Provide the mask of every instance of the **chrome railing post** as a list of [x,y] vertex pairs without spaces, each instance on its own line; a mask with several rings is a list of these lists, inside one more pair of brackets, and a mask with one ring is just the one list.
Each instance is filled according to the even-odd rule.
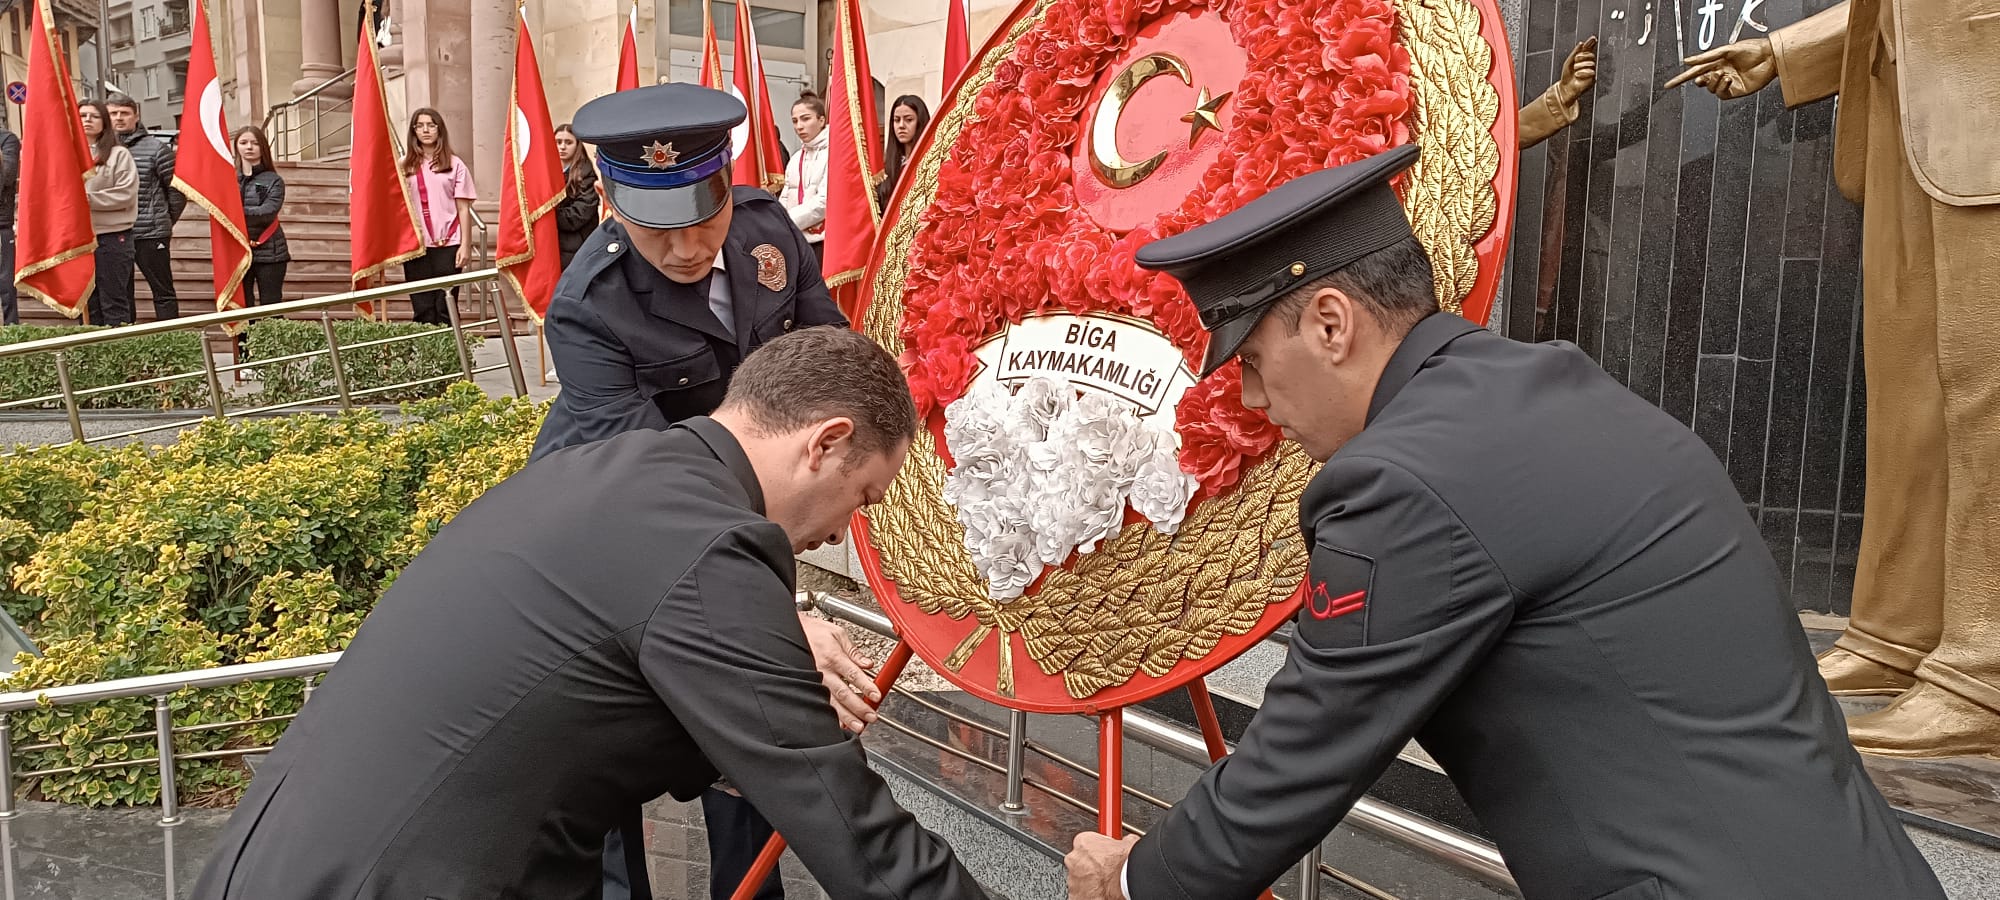
[[303,686],[303,693],[301,706],[310,701],[313,694],[316,688],[316,675],[307,675],[302,678]]
[[329,312],[322,310],[320,320],[324,335],[328,343],[328,354],[341,407],[344,411],[353,407],[349,386],[339,351],[336,331]]
[[1023,799],[1025,754],[1027,719],[1025,711],[1010,710],[1007,733],[1005,798],[1001,808],[1005,814],[1025,814],[1026,808]]
[[11,717],[8,713],[0,712],[0,820],[11,819],[18,815],[15,807],[14,784],[12,758]]
[[216,418],[227,418],[220,378],[212,354],[208,347],[205,330],[201,335],[201,353],[207,385],[210,392],[212,412]]
[[463,373],[467,381],[474,381],[474,376],[470,354],[467,348],[460,314],[456,297],[447,289],[446,299],[450,331]]
[[160,771],[160,796],[162,812],[161,825],[173,825],[179,822],[176,782],[172,713],[170,704],[171,694],[155,695],[155,713]]
[[85,437],[69,371],[65,351],[54,351],[54,360],[63,399],[74,441],[80,443],[85,442]]
[[495,288],[495,305],[505,357],[515,392],[517,397],[527,396],[527,386],[509,312],[505,307],[505,291]]
[[1323,854],[1323,845],[1315,845],[1301,861],[1299,869],[1299,886],[1298,895],[1301,900],[1320,900],[1321,896],[1320,868]]

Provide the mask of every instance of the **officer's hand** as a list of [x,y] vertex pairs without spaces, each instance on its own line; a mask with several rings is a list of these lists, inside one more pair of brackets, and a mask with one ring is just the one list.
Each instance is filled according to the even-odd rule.
[[824,684],[830,692],[834,709],[844,729],[857,734],[878,718],[870,703],[880,701],[880,695],[866,669],[874,664],[854,647],[845,630],[838,624],[801,613],[800,621]]
[[1076,835],[1072,850],[1066,857],[1068,892],[1071,900],[1122,900],[1123,894],[1121,879],[1126,860],[1139,838],[1131,835],[1119,841],[1093,831]]
[[1752,94],[1766,86],[1776,78],[1775,53],[1769,38],[1757,38],[1737,42],[1683,59],[1688,68],[1665,84],[1664,88],[1673,88],[1690,80],[1722,99],[1732,99]]

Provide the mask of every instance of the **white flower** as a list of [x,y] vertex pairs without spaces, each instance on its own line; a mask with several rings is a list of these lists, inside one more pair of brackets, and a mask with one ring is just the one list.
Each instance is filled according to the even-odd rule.
[[1197,480],[1180,469],[1176,447],[1169,443],[1156,448],[1141,466],[1131,488],[1130,501],[1132,508],[1147,519],[1163,534],[1171,535],[1176,532],[1186,513],[1188,504],[1198,485]]
[[1015,395],[1003,418],[1002,427],[1010,439],[1019,444],[1032,444],[1047,440],[1051,423],[1068,411],[1074,402],[1075,392],[1068,384],[1046,377],[1036,377],[1023,384]]

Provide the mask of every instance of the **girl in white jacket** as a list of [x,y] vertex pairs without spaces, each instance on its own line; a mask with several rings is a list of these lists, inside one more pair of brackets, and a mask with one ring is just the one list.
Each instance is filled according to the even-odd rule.
[[801,95],[792,108],[792,122],[803,146],[787,162],[785,179],[780,198],[790,214],[794,224],[804,232],[815,254],[823,261],[823,245],[826,210],[826,188],[828,149],[827,110],[825,102],[815,93],[808,91]]

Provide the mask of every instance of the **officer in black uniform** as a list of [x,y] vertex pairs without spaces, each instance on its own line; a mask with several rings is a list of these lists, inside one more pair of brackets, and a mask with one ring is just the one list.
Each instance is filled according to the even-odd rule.
[[[635,429],[659,429],[715,410],[738,363],[766,341],[804,327],[847,324],[824,284],[813,252],[778,200],[764,190],[731,186],[730,130],[747,116],[743,103],[720,91],[687,84],[662,84],[605,95],[578,109],[571,127],[579,140],[596,145],[600,191],[612,215],[583,243],[557,286],[544,330],[563,387],[537,438],[533,459],[574,444],[601,440]],[[773,831],[755,809],[733,794],[714,788],[703,799],[711,858],[711,895],[726,899]],[[607,841],[605,900],[644,898],[645,868],[635,809],[625,830]],[[774,873],[757,896],[762,900],[783,898],[782,881]]]
[[1081,835],[1069,861],[1074,899],[1221,900],[1252,897],[1325,837],[1413,737],[1442,765],[1503,854],[1528,900],[1712,900],[1716,898],[1943,898],[1939,884],[1860,764],[1760,535],[1714,453],[1684,426],[1623,388],[1572,344],[1518,344],[1436,309],[1431,266],[1388,182],[1419,155],[1407,147],[1295,180],[1211,224],[1143,247],[1137,262],[1181,279],[1210,334],[1203,373],[1241,358],[1244,405],[1264,411],[1323,466],[1299,501],[1311,571],[1290,654],[1234,754],[1212,768],[1146,837],[1134,843]]

